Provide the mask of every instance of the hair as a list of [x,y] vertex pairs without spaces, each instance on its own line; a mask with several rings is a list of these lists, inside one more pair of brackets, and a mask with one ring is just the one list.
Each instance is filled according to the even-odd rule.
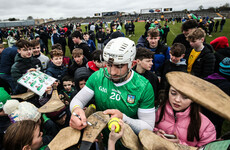
[[30,40],[32,47],[36,47],[34,46],[40,45],[40,42],[37,40],[32,40],[31,42]]
[[2,44],[0,44],[0,49],[4,49],[4,45]]
[[26,47],[27,48],[32,46],[30,42],[26,40],[22,39],[21,39],[17,41],[16,44],[16,45],[18,48],[19,49]]
[[180,43],[174,43],[171,47],[170,51],[171,55],[176,56],[174,57],[179,57],[184,54],[185,54],[186,49],[184,45]]
[[190,29],[197,28],[198,26],[198,24],[196,20],[188,20],[182,24],[181,30],[184,31],[188,31]]
[[103,61],[103,57],[102,54],[103,56],[103,51],[101,50],[95,50],[95,52],[94,50],[92,54],[91,52],[91,56],[92,60],[100,62]]
[[197,28],[195,29],[188,34],[187,39],[189,41],[194,41],[198,39],[205,38],[206,35],[204,30],[200,28]]
[[51,49],[53,50],[54,49],[62,50],[62,47],[60,43],[55,43],[57,44],[52,45]]
[[[190,112],[189,116],[190,118],[190,122],[187,131],[187,140],[193,142],[195,137],[198,142],[200,140],[199,133],[199,132],[201,125],[200,107],[197,103],[193,102],[190,106]],[[158,99],[161,100],[160,104],[161,110],[160,114],[159,119],[156,123],[157,124],[159,124],[163,118],[165,110],[166,103],[169,99],[169,90],[170,86],[167,82],[167,88],[165,88],[164,94],[161,95],[160,94]]]
[[74,31],[71,35],[72,38],[74,38],[74,37],[82,39],[82,35],[80,31]]
[[63,51],[58,49],[52,49],[50,52],[50,57],[52,58],[56,56],[56,57],[61,56],[63,56]]
[[83,55],[83,50],[79,48],[75,48],[72,52],[73,59],[74,57],[75,59],[75,57]]
[[24,146],[28,145],[32,145],[33,138],[35,129],[39,127],[39,124],[31,120],[24,120],[12,124],[8,127],[4,136],[3,143],[5,150],[22,150]]
[[62,78],[62,82],[67,81],[75,82],[74,81],[74,79],[70,76],[67,75]]
[[83,35],[89,35],[89,33],[88,32],[84,32]]
[[137,59],[141,60],[149,58],[153,58],[154,52],[150,51],[150,50],[143,47],[139,47],[138,49],[137,47],[137,51],[136,54],[135,59]]
[[148,36],[153,37],[159,37],[160,35],[159,30],[155,28],[151,28],[153,29],[150,29],[147,33]]

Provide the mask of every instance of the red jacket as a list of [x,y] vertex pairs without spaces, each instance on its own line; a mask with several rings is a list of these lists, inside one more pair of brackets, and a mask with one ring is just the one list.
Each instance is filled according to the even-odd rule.
[[[155,125],[155,129],[154,130],[156,131],[160,129],[164,130],[167,134],[172,134],[176,133],[179,139],[179,143],[182,144],[197,147],[204,145],[213,141],[216,140],[216,131],[214,126],[210,120],[205,116],[201,113],[200,112],[201,120],[201,125],[199,134],[200,140],[201,141],[196,141],[195,137],[193,142],[189,141],[187,141],[187,131],[190,121],[189,112],[190,114],[190,107],[189,107],[183,112],[178,112],[176,113],[176,117],[177,119],[175,121],[175,117],[171,105],[167,102],[164,115],[160,123]],[[159,119],[160,113],[161,108],[159,108],[156,113],[156,123]]]

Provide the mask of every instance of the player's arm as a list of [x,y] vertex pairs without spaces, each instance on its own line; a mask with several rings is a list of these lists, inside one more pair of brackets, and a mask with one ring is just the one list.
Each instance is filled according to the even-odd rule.
[[87,126],[85,113],[82,108],[91,100],[94,95],[94,91],[89,88],[86,86],[84,86],[77,94],[72,100],[70,104],[70,110],[73,114],[73,112],[81,117],[79,119],[76,115],[72,115],[70,121],[70,126],[73,128],[80,130],[86,127]]
[[138,112],[138,119],[133,119],[129,117],[124,114],[123,113],[123,118],[124,122],[130,125],[130,126],[137,135],[141,130],[146,129],[151,130],[149,131],[153,131],[155,124],[155,108],[147,109],[140,109],[139,107]]

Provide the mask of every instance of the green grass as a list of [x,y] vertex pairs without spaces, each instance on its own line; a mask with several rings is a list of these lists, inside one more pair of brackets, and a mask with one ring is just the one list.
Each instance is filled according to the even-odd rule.
[[[209,43],[216,38],[222,36],[226,36],[230,41],[230,19],[226,19],[226,23],[222,32],[219,32],[219,28],[218,27],[218,32],[214,32],[212,33],[212,37],[206,36],[206,42]],[[169,29],[170,27],[170,32],[168,33],[167,42],[168,46],[171,46],[174,39],[177,35],[181,33],[181,23],[175,23],[174,25],[170,23],[168,23]],[[138,40],[140,36],[144,34],[145,28],[144,30],[145,23],[143,22],[135,22],[135,36],[131,36],[130,39],[137,43]],[[66,56],[70,57],[71,55],[68,46],[66,48]],[[82,25],[82,31],[85,32],[85,25]],[[164,25],[165,22],[164,21],[160,21],[161,25]],[[51,48],[51,43],[49,40],[49,51]],[[123,28],[122,27],[122,32],[125,33],[125,29]]]

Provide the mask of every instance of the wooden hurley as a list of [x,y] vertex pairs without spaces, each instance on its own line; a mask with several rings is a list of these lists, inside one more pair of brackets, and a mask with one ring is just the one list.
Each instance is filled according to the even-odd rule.
[[49,101],[44,105],[38,109],[39,112],[44,113],[48,113],[58,111],[65,107],[64,103],[60,100],[57,90],[57,87],[55,86],[54,85],[52,95]]
[[35,93],[34,93],[30,91],[30,92],[25,93],[16,95],[11,95],[11,99],[21,99],[25,101],[35,96]]
[[143,150],[143,147],[139,140],[138,136],[137,136],[128,124],[124,123],[124,133],[121,139],[122,144],[127,148],[131,149],[132,150]]
[[109,115],[104,115],[102,111],[99,111],[91,115],[87,118],[87,121],[91,123],[93,125],[91,126],[88,125],[84,130],[84,131],[81,144],[80,150],[89,150],[92,144],[95,140],[97,137],[106,126],[110,119]]
[[[81,135],[81,131],[74,129],[70,127],[65,127],[67,128],[62,129],[49,144],[47,150],[63,150],[68,148],[72,146],[77,144],[79,141]],[[91,114],[96,111],[94,107],[89,107],[85,110],[86,116],[92,115]]]
[[230,120],[230,97],[226,94],[220,89],[217,86],[195,76],[182,72],[170,72],[166,74],[166,76],[170,85],[172,86],[177,90],[190,98],[190,99],[206,108],[223,117],[226,119]]
[[198,148],[194,147],[188,146],[175,143],[168,141],[157,135],[151,131],[146,129],[143,129],[139,134],[139,138],[145,150],[195,150]]
[[59,131],[59,132],[55,137],[49,144],[48,146],[49,150],[64,150],[78,143],[79,140],[81,135],[81,131],[74,129],[70,127],[67,127],[63,129]]

